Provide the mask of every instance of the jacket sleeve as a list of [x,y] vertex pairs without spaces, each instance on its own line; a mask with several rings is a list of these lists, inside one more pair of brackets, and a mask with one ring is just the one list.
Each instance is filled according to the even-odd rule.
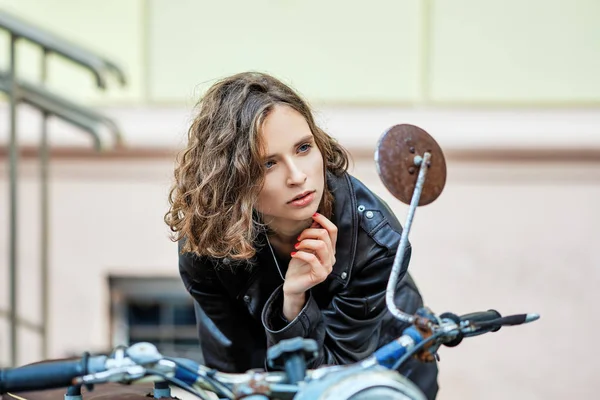
[[[394,256],[382,255],[378,258],[374,259],[360,270],[355,272],[351,282],[340,292],[334,296],[326,308],[320,309],[310,291],[307,294],[307,299],[304,307],[296,318],[287,325],[277,324],[281,319],[283,303],[283,292],[281,286],[274,292],[267,302],[263,310],[262,320],[266,331],[269,346],[277,343],[282,340],[300,336],[301,337],[314,339],[322,350],[319,358],[312,363],[311,368],[324,364],[347,364],[361,360],[369,356],[378,348],[387,311],[385,296],[388,278],[393,264]],[[407,247],[402,268],[401,279],[405,274],[410,257],[411,248]],[[397,293],[398,298],[403,293]]]
[[260,348],[264,349],[264,344],[256,347],[252,334],[246,329],[240,328],[250,326],[250,322],[244,319],[249,318],[248,313],[240,310],[240,306],[228,293],[218,277],[211,262],[204,258],[188,253],[179,255],[179,269],[181,277],[186,289],[195,300],[195,309],[200,341],[205,365],[225,372],[238,372],[250,369],[257,357],[262,357],[262,354],[257,354]]
[[[356,362],[368,357],[383,344],[399,337],[408,325],[396,320],[387,309],[385,297],[388,279],[394,260],[394,255],[376,258],[358,272],[344,290],[335,296],[325,309],[319,309],[313,296],[309,293],[305,306],[297,317],[287,325],[281,325],[281,321],[283,298],[282,287],[278,288],[268,301],[263,310],[262,318],[268,341],[268,347],[282,340],[299,336],[314,339],[321,350],[319,357],[309,364],[309,368],[335,364],[343,365]],[[398,371],[414,382],[430,400],[436,398],[439,389],[437,380],[438,372],[437,363],[423,363],[411,358]],[[410,246],[406,251],[403,266],[395,296],[398,307],[405,312],[414,313],[418,308],[423,306],[422,298],[410,275],[406,273],[411,251]]]

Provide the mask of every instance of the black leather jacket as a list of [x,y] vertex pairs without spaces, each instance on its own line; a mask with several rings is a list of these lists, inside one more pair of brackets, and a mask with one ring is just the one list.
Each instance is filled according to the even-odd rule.
[[[269,248],[265,246],[264,234],[256,241],[257,252],[252,265],[246,262],[237,264],[227,259],[210,259],[186,253],[179,257],[180,274],[186,288],[195,299],[200,339],[206,366],[229,372],[240,372],[253,368],[264,368],[266,348],[282,340],[299,336],[316,340],[322,350],[318,358],[310,364],[311,368],[327,364],[349,364],[368,357],[377,349],[400,335],[405,325],[392,317],[386,307],[385,294],[388,279],[400,238],[401,225],[385,203],[354,177],[344,173],[342,177],[328,176],[328,185],[335,199],[332,221],[338,228],[336,251],[336,262],[327,280],[308,291],[306,304],[298,316],[288,324],[282,319],[282,281]],[[431,400],[438,392],[437,367],[435,363],[423,364],[415,360],[404,366],[400,372],[417,384]],[[406,312],[414,312],[423,303],[416,285],[406,272],[411,250],[409,246],[404,258],[403,275],[396,297],[397,304]],[[281,268],[286,262],[279,262]]]

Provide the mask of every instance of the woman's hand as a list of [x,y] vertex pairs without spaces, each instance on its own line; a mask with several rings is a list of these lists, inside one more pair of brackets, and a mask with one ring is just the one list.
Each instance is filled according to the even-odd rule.
[[305,303],[305,292],[316,285],[324,281],[330,274],[336,261],[335,255],[337,236],[337,227],[323,215],[317,213],[313,215],[314,222],[310,228],[304,230],[300,235],[296,246],[296,251],[291,254],[292,258],[288,266],[283,287],[284,297],[283,313],[285,318],[289,321],[293,320],[302,309]]

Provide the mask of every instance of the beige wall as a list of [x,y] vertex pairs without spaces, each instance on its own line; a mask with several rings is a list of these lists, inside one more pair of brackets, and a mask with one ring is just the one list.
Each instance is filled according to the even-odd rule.
[[[90,75],[66,63],[51,59],[50,87],[84,102],[96,104],[189,104],[217,77],[247,69],[265,70],[284,78],[316,103],[373,105],[390,104],[408,104],[547,105],[599,104],[600,98],[600,31],[598,20],[600,4],[597,0],[388,0],[358,1],[336,0],[241,1],[151,0],[0,0],[0,7],[117,61],[130,78],[131,85],[121,90],[114,85],[105,93],[94,92]],[[25,44],[19,63],[21,76],[38,81],[39,52]],[[7,54],[5,36],[0,31],[0,54]],[[0,67],[4,67],[7,58],[0,57]]]
[[[543,317],[533,325],[505,329],[495,334],[469,340],[456,349],[442,348],[441,399],[538,399],[593,398],[595,361],[590,355],[600,322],[597,311],[600,257],[593,247],[600,238],[600,169],[597,164],[574,163],[552,164],[470,163],[448,160],[449,175],[445,191],[436,202],[417,211],[411,239],[415,248],[411,268],[429,304],[436,312],[453,311],[458,313],[494,308],[504,313],[539,312]],[[110,274],[177,276],[175,247],[168,239],[161,218],[166,206],[165,198],[172,167],[171,160],[81,162],[57,159],[53,162],[51,189],[51,298],[50,355],[58,357],[70,353],[109,347],[109,301],[106,277]],[[22,317],[39,322],[37,265],[38,219],[36,163],[25,160],[21,173],[20,249],[20,309]],[[390,197],[380,184],[371,160],[357,160],[354,173],[387,199],[403,221],[407,207]],[[20,363],[37,360],[40,353],[37,337],[21,329]],[[0,333],[0,362],[8,362],[7,330],[5,322]],[[6,164],[1,163],[0,193],[7,193]],[[0,254],[6,254],[7,230],[0,230]],[[7,221],[7,208],[3,197],[0,208],[0,221]],[[6,275],[5,258],[0,260],[1,274]],[[0,307],[7,308],[7,296],[1,296]]]

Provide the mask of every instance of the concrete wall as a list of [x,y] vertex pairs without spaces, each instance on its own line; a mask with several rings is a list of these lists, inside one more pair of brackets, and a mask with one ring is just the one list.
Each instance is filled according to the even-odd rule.
[[[411,238],[414,249],[411,268],[428,303],[436,312],[453,311],[459,313],[494,308],[504,313],[539,312],[543,319],[529,326],[504,329],[497,333],[466,341],[458,348],[441,350],[441,399],[512,398],[528,399],[593,398],[595,361],[590,355],[600,321],[597,313],[600,257],[593,249],[600,236],[600,214],[597,207],[600,196],[600,171],[598,164],[574,163],[516,164],[512,163],[468,162],[449,159],[447,187],[436,203],[418,209]],[[171,159],[94,161],[58,159],[53,162],[51,177],[51,204],[50,349],[52,357],[110,346],[108,275],[177,276],[176,251],[161,220],[172,167]],[[28,159],[22,163],[21,178],[19,298],[21,317],[39,322],[38,218],[36,163]],[[353,173],[385,198],[403,221],[407,208],[388,194],[381,185],[370,160],[357,158]],[[21,329],[19,359],[22,364],[39,358],[39,341],[36,335]],[[4,321],[0,331],[0,362],[8,362],[8,327]],[[7,229],[0,230],[0,254],[6,254]],[[6,193],[5,163],[2,163],[0,193]],[[0,207],[0,221],[7,221],[7,207]],[[7,309],[7,296],[1,296],[0,308]]]

